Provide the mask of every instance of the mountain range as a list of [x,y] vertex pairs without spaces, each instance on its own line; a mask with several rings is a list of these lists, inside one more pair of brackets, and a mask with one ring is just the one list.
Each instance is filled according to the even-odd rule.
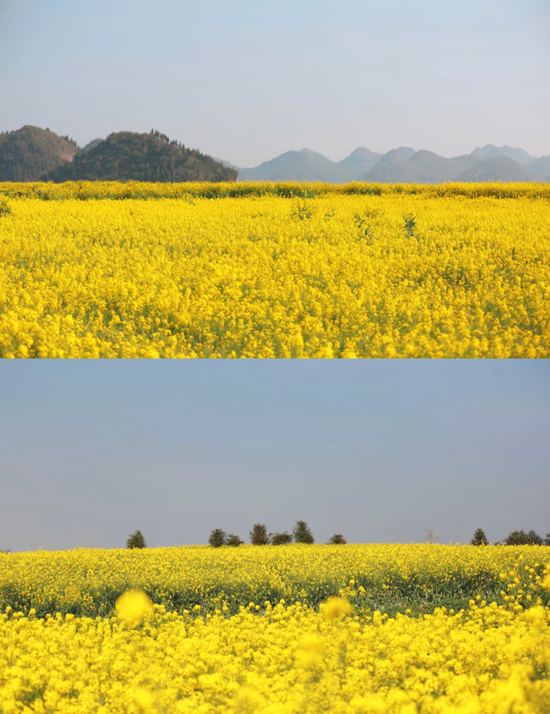
[[430,151],[401,147],[381,154],[360,146],[341,161],[334,161],[310,149],[286,152],[253,168],[239,168],[228,161],[214,158],[188,148],[157,131],[144,134],[129,132],[116,132],[104,139],[96,138],[81,149],[69,136],[62,137],[49,130],[26,125],[19,130],[0,133],[0,181],[136,180],[147,181],[318,181],[332,183],[359,181],[382,183],[426,183],[504,181],[550,181],[550,156],[536,158],[520,148],[488,145],[474,149],[471,153],[447,159]]
[[343,160],[336,162],[307,148],[300,151],[289,151],[254,168],[237,168],[239,181],[320,181],[334,183],[361,181],[381,183],[441,183],[450,181],[467,182],[501,181],[505,182],[526,181],[550,181],[550,156],[539,158],[531,156],[521,148],[486,146],[474,149],[471,153],[448,159],[426,150],[416,151],[409,147],[400,147],[383,154],[375,153],[364,147],[359,147]]

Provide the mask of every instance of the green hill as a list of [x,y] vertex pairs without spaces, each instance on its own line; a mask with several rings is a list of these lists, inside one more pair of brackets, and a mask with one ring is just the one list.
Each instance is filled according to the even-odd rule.
[[16,131],[0,133],[0,181],[7,181],[20,182],[40,180],[44,175],[61,166],[72,162],[78,151],[77,143],[68,137],[61,137],[49,130],[27,125]]
[[227,167],[196,150],[192,150],[158,132],[152,132],[148,134],[125,132],[114,133],[87,150],[79,153],[72,162],[61,167],[47,175],[44,179],[56,182],[79,180],[113,180],[120,181],[133,180],[158,182],[208,181],[213,182],[237,180],[237,171]]

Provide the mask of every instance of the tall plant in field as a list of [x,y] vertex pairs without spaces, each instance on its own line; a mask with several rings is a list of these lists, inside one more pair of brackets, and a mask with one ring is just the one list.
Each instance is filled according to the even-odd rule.
[[252,545],[267,545],[269,542],[269,538],[266,527],[264,524],[255,523],[250,533],[250,541]]
[[294,541],[297,543],[314,544],[314,538],[312,533],[307,523],[302,520],[298,520],[293,530]]
[[482,545],[488,545],[488,540],[485,534],[483,529],[479,528],[475,531],[470,544],[477,546]]
[[145,539],[141,531],[137,530],[127,538],[126,545],[127,549],[142,549],[147,547]]

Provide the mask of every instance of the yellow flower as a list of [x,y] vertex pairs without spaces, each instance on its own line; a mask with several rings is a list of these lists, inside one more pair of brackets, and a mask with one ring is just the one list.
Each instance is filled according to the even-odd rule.
[[326,620],[333,620],[345,615],[351,615],[354,611],[354,606],[345,599],[341,597],[329,597],[325,602],[321,604],[320,608]]
[[146,616],[152,614],[153,610],[153,604],[145,593],[139,590],[128,590],[117,599],[116,606],[116,614],[118,619],[131,626],[140,624]]

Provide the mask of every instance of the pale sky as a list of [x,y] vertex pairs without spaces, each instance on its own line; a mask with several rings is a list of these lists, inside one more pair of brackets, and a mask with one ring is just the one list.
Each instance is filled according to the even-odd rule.
[[401,145],[454,156],[488,143],[521,147],[536,156],[550,155],[550,3],[546,0],[266,0],[154,0],[93,0],[0,0],[0,130],[14,130],[28,123],[72,136],[81,145],[119,130],[148,131],[153,127],[191,147],[243,167],[256,165],[283,152],[308,147],[337,161],[361,145],[381,153]]
[[482,526],[492,543],[518,528],[550,533],[550,439],[550,369],[547,361],[509,360],[207,361],[3,361],[0,366],[0,549],[24,550],[83,547],[124,547],[128,534],[141,528],[150,546],[206,543],[211,529],[218,527],[247,539],[253,523],[262,521],[270,531],[291,530],[297,519],[307,520],[318,542],[326,542],[333,533],[343,533],[350,542],[422,542],[431,527],[444,542],[470,541],[475,529]]

